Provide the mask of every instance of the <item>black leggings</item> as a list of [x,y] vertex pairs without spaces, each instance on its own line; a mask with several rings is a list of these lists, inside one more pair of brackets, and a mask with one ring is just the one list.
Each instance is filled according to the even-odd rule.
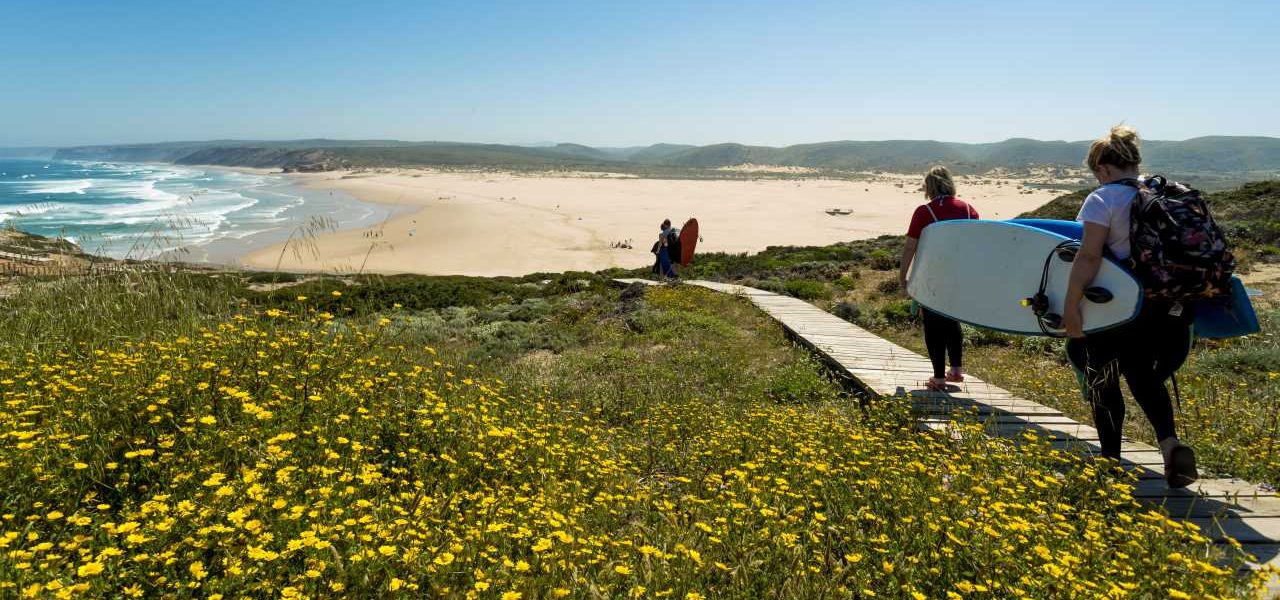
[[946,354],[950,355],[951,365],[958,370],[962,365],[962,334],[959,322],[934,312],[921,306],[925,342],[934,373],[934,378],[944,378]]
[[1123,376],[1135,401],[1143,411],[1154,429],[1157,441],[1175,435],[1173,407],[1165,382],[1181,364],[1190,348],[1190,311],[1178,317],[1168,314],[1171,304],[1149,301],[1137,319],[1123,326],[1067,341],[1067,353],[1075,369],[1085,398],[1092,406],[1095,426],[1098,431],[1102,457],[1120,459],[1125,403],[1118,380]]

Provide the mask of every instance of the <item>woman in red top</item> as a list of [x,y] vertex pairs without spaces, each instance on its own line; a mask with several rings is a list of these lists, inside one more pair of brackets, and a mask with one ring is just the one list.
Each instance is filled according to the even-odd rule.
[[[980,217],[973,207],[955,197],[956,187],[949,171],[944,166],[935,166],[926,173],[924,185],[926,197],[929,201],[916,209],[911,220],[900,264],[899,283],[901,289],[906,290],[908,271],[916,253],[918,241],[923,229],[929,225],[939,221],[957,219],[976,219]],[[960,323],[921,306],[925,342],[933,368],[933,377],[925,384],[931,390],[944,390],[947,382],[960,382],[964,380],[962,369],[962,335]],[[951,368],[949,372],[944,373],[946,355],[950,356]]]

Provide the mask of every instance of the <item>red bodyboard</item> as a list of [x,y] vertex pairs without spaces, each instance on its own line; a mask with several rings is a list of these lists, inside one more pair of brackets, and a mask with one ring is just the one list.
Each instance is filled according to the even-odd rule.
[[699,230],[697,218],[690,218],[681,229],[679,235],[681,251],[680,264],[687,267],[691,262],[694,255],[696,245],[699,238]]

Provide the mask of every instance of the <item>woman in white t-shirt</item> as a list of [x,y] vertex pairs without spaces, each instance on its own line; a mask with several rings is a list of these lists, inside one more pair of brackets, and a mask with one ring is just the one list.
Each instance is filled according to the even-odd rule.
[[1118,126],[1092,144],[1085,162],[1101,185],[1086,198],[1076,219],[1084,223],[1084,236],[1072,267],[1062,323],[1070,339],[1066,347],[1085,394],[1092,406],[1103,457],[1119,460],[1125,407],[1118,380],[1122,374],[1134,398],[1152,424],[1164,458],[1166,479],[1170,487],[1184,487],[1198,479],[1193,449],[1180,443],[1175,433],[1172,403],[1164,383],[1171,373],[1160,373],[1161,351],[1187,343],[1190,335],[1190,312],[1175,304],[1146,299],[1138,317],[1126,325],[1084,336],[1080,307],[1083,292],[1096,276],[1105,252],[1123,263],[1130,258],[1130,216],[1132,203],[1140,192],[1139,170],[1141,155],[1137,133],[1132,127]]

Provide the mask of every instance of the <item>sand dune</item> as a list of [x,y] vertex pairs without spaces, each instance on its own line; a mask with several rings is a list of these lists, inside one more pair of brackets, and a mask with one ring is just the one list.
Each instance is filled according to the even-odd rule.
[[[663,217],[681,223],[690,216],[699,218],[703,240],[698,249],[709,251],[752,252],[773,245],[816,245],[904,232],[914,207],[923,201],[918,176],[880,176],[868,181],[820,179],[792,180],[670,180],[599,176],[393,170],[379,173],[326,173],[289,176],[307,187],[342,190],[364,201],[402,206],[399,215],[374,228],[323,233],[297,252],[278,245],[243,256],[241,264],[254,268],[320,271],[407,272],[433,274],[515,275],[541,271],[596,270],[611,267],[641,267],[653,262],[649,251]],[[1027,193],[1013,180],[961,181],[959,196],[972,202],[986,218],[1008,218],[1049,201],[1057,192],[1037,190]],[[853,209],[851,216],[832,216],[823,211],[835,207]],[[629,240],[633,249],[611,248],[612,244]]]

